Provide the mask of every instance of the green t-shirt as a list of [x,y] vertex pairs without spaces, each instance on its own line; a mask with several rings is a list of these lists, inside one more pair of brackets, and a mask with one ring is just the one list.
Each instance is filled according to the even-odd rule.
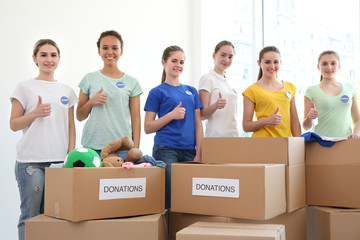
[[306,90],[305,97],[314,102],[317,110],[319,111],[318,122],[313,131],[321,136],[332,137],[347,137],[352,134],[351,123],[351,117],[352,99],[356,94],[355,88],[351,85],[346,83],[342,83],[342,90],[340,94],[336,96],[331,96],[323,92],[320,87],[319,84],[311,86]]
[[119,79],[113,79],[103,75],[99,70],[85,75],[78,86],[83,92],[91,98],[103,87],[103,93],[108,96],[107,102],[103,105],[94,105],[92,108],[87,121],[83,129],[81,142],[84,147],[89,147],[96,150],[100,150],[108,143],[116,139],[120,139],[125,136],[132,136],[131,118],[129,102],[130,98],[142,94],[142,90],[140,85],[136,79],[126,74]]

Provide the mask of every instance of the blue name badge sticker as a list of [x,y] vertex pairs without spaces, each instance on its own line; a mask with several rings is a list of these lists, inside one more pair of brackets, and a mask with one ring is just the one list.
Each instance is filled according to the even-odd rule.
[[341,96],[341,100],[344,104],[345,103],[349,101],[349,96],[345,95]]
[[290,99],[291,97],[291,93],[288,91],[286,91],[286,97]]
[[186,94],[190,96],[193,95],[192,92],[187,90],[188,91],[185,91]]
[[116,85],[118,88],[124,88],[125,86],[126,85],[122,82],[117,82]]
[[60,100],[62,104],[66,105],[67,104],[69,103],[69,98],[65,96],[62,96]]

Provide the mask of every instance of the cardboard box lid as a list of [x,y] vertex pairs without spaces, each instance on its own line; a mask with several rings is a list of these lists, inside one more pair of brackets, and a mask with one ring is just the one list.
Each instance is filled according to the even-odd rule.
[[338,165],[345,164],[360,164],[360,139],[350,139],[337,142],[331,147],[324,147],[316,142],[310,142],[306,143],[306,165],[317,164],[328,164],[326,165],[333,164]]
[[[187,239],[205,239],[204,236],[208,239],[240,239],[253,240],[257,239],[266,240],[285,240],[285,225],[267,224],[258,224],[236,223],[210,222],[197,222],[179,231],[176,235],[178,240]],[[186,236],[193,236],[189,237]]]
[[202,139],[202,157],[203,161],[208,163],[213,162],[244,163],[274,163],[291,165],[296,164],[304,164],[305,160],[305,147],[304,138],[300,137],[293,137],[289,138],[281,137],[267,137],[251,138],[247,137],[241,138],[212,138],[208,137]]

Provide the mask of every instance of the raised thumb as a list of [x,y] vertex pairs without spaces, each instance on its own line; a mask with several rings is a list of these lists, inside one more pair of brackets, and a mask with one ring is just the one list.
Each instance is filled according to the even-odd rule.
[[278,106],[276,110],[273,114],[277,114],[279,110],[279,108]]
[[182,102],[180,101],[179,105],[176,107],[179,108],[182,106]]
[[42,104],[42,100],[41,96],[38,96],[38,105],[41,104]]
[[222,95],[220,91],[219,94],[219,98],[222,98]]
[[98,93],[102,93],[103,91],[103,87],[101,87],[101,88],[98,92]]
[[312,100],[311,105],[312,103],[312,108],[315,109],[317,108],[315,108],[315,104]]

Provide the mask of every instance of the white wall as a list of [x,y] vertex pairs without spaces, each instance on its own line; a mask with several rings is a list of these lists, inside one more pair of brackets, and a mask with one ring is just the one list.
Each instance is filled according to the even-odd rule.
[[[0,35],[1,49],[0,54],[1,82],[0,93],[1,105],[0,130],[1,135],[0,142],[2,157],[2,162],[0,170],[0,238],[8,240],[17,239],[17,224],[19,213],[19,196],[14,174],[15,152],[15,147],[21,136],[21,132],[12,132],[9,128],[9,119],[11,106],[9,98],[18,83],[36,76],[37,70],[31,59],[33,45],[39,38],[53,38],[58,44],[61,51],[61,61],[56,73],[56,79],[71,86],[78,93],[77,85],[83,76],[88,72],[97,70],[102,67],[102,62],[97,53],[96,42],[102,31],[113,29],[119,31],[123,36],[125,44],[123,56],[120,60],[120,69],[137,78],[142,86],[144,93],[141,97],[141,108],[142,110],[149,90],[160,83],[162,68],[160,63],[162,52],[167,46],[175,44],[184,48],[187,58],[185,71],[182,77],[182,83],[193,84],[193,79],[198,79],[200,72],[193,59],[199,60],[195,42],[198,43],[193,25],[198,20],[194,13],[199,6],[196,1],[186,0],[179,1],[171,0],[65,0],[58,1],[54,0],[0,0]],[[141,147],[144,153],[151,155],[151,150],[153,143],[153,135],[147,135],[142,131],[141,142]],[[83,123],[76,122],[77,130],[77,146],[80,146],[80,140]]]

